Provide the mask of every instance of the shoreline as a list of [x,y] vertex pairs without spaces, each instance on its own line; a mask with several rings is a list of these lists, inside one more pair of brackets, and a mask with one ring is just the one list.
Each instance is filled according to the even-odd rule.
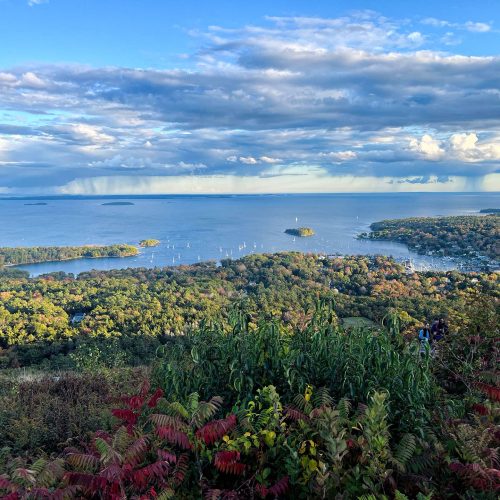
[[[96,259],[94,260],[103,259],[108,259],[110,258],[115,259],[128,258],[136,256],[140,254],[140,252],[136,253],[119,256],[97,256],[95,257],[89,256],[61,259],[45,261],[38,261],[26,263],[14,264],[9,263],[5,263],[2,267],[7,268],[7,267],[12,268],[16,268],[20,266],[25,266],[39,264],[46,264],[62,262],[75,261],[87,259]],[[56,270],[52,272],[57,272]]]
[[[444,259],[454,263],[460,272],[500,272],[500,262],[494,260],[484,255],[477,256],[455,255],[436,255],[426,252],[418,251],[420,250],[398,240],[387,238],[377,238],[366,236],[358,235],[357,239],[368,241],[382,241],[402,244],[406,246],[408,250],[422,256],[433,258]],[[484,269],[486,266],[487,270]]]
[[[376,254],[331,254],[307,252],[297,252],[306,255],[314,255],[326,259],[357,257],[374,257],[378,255],[393,260],[394,262],[407,268],[408,271],[419,273],[446,273],[455,271],[466,274],[473,273],[496,273],[500,272],[499,266],[494,266],[487,269],[470,263],[462,258],[450,257],[438,257],[455,265],[453,269],[433,267],[428,268],[424,265],[413,266],[412,257],[395,257],[390,255]],[[219,267],[224,259],[206,259],[206,260],[189,263],[172,265],[136,266],[121,267],[106,269],[96,269],[96,271],[104,273],[115,270],[125,270],[142,268],[147,269],[175,269],[186,266],[192,266],[208,264],[214,264]],[[138,254],[118,257],[87,257],[72,259],[66,259],[55,261],[45,261],[27,264],[5,265],[7,267],[30,273],[30,279],[38,277],[39,275],[31,276],[30,270],[22,269],[23,266],[28,266],[36,264],[47,264],[60,262],[75,261],[86,259],[106,259],[110,258],[117,259],[133,257]],[[247,254],[234,259],[228,258],[232,261],[237,261],[252,255],[276,255],[284,252],[272,252],[274,253],[251,254]],[[39,274],[49,274],[67,271],[61,270],[54,270]],[[90,269],[72,273],[76,276],[90,271]],[[433,257],[428,255],[417,253],[421,256]]]

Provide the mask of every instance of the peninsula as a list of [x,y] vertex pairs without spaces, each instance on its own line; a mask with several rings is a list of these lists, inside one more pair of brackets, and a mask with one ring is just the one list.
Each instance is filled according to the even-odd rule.
[[402,219],[385,220],[371,224],[369,233],[363,233],[358,237],[362,239],[385,240],[401,242],[418,253],[428,255],[459,257],[474,259],[500,261],[500,217],[493,215],[473,216],[426,217],[417,217]]
[[0,268],[4,266],[11,266],[46,262],[72,260],[84,258],[128,257],[133,256],[138,254],[138,250],[135,246],[124,244],[116,244],[114,245],[100,246],[96,245],[90,246],[70,246],[66,247],[62,246],[44,247],[0,247]]

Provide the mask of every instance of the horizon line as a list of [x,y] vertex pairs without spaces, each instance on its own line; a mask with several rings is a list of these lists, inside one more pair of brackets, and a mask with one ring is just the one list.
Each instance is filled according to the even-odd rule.
[[421,191],[393,192],[389,191],[385,192],[376,191],[370,192],[305,192],[301,193],[293,192],[261,193],[187,193],[139,194],[58,194],[42,195],[28,194],[16,196],[16,195],[0,195],[0,199],[5,201],[12,200],[54,199],[66,199],[70,198],[85,199],[118,198],[153,198],[176,197],[258,197],[281,196],[335,196],[358,195],[364,196],[369,195],[375,195],[379,196],[390,195],[396,196],[413,195],[491,195],[499,195],[500,191]]

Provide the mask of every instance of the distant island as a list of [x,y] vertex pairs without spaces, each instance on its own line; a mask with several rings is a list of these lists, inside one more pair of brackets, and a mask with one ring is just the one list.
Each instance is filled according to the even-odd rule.
[[362,239],[387,240],[401,242],[418,253],[428,255],[459,257],[470,259],[476,259],[480,262],[490,259],[500,261],[500,217],[495,215],[475,216],[427,217],[385,220],[371,224],[369,233],[363,233],[358,237]]
[[23,205],[28,206],[44,206],[48,204],[45,202],[36,202],[34,203],[26,203]]
[[309,237],[314,235],[315,234],[313,229],[308,227],[301,227],[297,228],[285,229],[285,233],[293,236],[304,237]]
[[500,209],[498,208],[486,208],[488,209],[484,209],[480,210],[480,213],[485,214],[500,214]]
[[159,245],[160,243],[160,241],[156,239],[144,239],[139,242],[139,245],[142,247],[155,247]]
[[46,247],[0,247],[0,267],[47,262],[71,260],[86,258],[99,258],[114,257],[118,258],[133,256],[138,254],[138,250],[135,246],[124,244],[114,244],[116,245],[100,246]]
[[118,201],[114,202],[108,202],[100,204],[103,206],[126,206],[135,205],[134,203],[130,202],[123,202]]

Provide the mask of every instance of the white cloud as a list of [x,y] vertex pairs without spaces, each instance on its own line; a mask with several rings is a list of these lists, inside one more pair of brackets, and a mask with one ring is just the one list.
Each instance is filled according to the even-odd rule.
[[17,82],[17,78],[14,74],[6,72],[0,72],[0,85],[5,85],[5,86],[14,84]]
[[258,163],[258,160],[255,158],[251,156],[248,156],[244,157],[239,157],[239,161],[244,164],[249,165],[254,165]]
[[481,33],[488,32],[491,30],[491,25],[487,23],[481,22],[474,22],[468,21],[470,22],[465,23],[465,27],[468,31]]
[[26,86],[36,88],[44,88],[46,84],[42,79],[33,72],[31,71],[27,71],[29,72],[24,73],[19,83],[20,86]]
[[425,36],[421,33],[417,31],[418,32],[413,32],[411,33],[407,36],[408,40],[409,40],[416,45],[420,45],[424,43],[425,39]]
[[44,3],[48,3],[49,0],[28,0],[28,5],[31,6],[39,5]]
[[410,149],[422,156],[432,160],[457,161],[467,163],[474,163],[496,161],[500,160],[500,136],[494,136],[487,140],[479,141],[477,134],[473,133],[458,133],[452,134],[444,140],[440,140],[433,138],[430,134],[426,134],[419,140],[416,138],[410,138]]
[[424,157],[431,160],[436,160],[442,157],[444,151],[441,147],[441,141],[434,139],[430,134],[424,134],[420,140],[413,138],[410,142],[410,149],[418,153]]
[[450,27],[458,29],[466,30],[471,32],[482,33],[491,31],[491,24],[484,22],[480,22],[468,21],[464,23],[456,23],[450,22],[446,20],[438,19],[430,17],[422,20],[422,24],[432,26],[438,28]]
[[275,158],[267,156],[262,156],[258,159],[262,162],[268,164],[272,164],[283,163],[281,162],[284,161],[279,158]]
[[319,157],[327,158],[332,159],[330,160],[341,162],[353,160],[357,158],[357,153],[351,150],[346,150],[344,151],[340,151],[325,153],[320,153]]
[[274,158],[269,156],[263,155],[258,158],[251,156],[240,156],[232,155],[228,157],[227,156],[226,160],[233,163],[237,163],[238,162],[247,165],[256,165],[260,163],[269,164],[277,164],[283,161],[279,158]]
[[179,167],[186,170],[191,170],[204,169],[208,167],[203,163],[193,163],[181,161],[178,164]]
[[450,137],[450,142],[452,149],[456,151],[467,152],[476,149],[476,145],[478,140],[477,134],[473,133],[468,134],[464,133],[454,134]]
[[465,162],[500,161],[500,136],[496,137],[491,140],[480,142],[476,134],[474,133],[458,133],[451,136],[449,140],[451,153],[459,160]]
[[114,137],[106,133],[104,133],[100,127],[90,125],[86,124],[72,124],[67,127],[68,131],[72,134],[75,139],[81,141],[85,142],[89,142],[94,145],[98,145],[107,144],[111,143],[115,141]]
[[445,27],[452,26],[453,23],[451,23],[445,20],[441,20],[436,18],[428,17],[430,18],[426,18],[421,21],[422,23],[423,24],[436,27]]
[[103,160],[94,161],[89,163],[89,166],[93,168],[99,168],[103,169],[110,168],[117,169],[115,168],[124,169],[144,169],[153,166],[152,160],[142,157],[126,157],[120,154],[118,154],[110,158],[107,158]]

